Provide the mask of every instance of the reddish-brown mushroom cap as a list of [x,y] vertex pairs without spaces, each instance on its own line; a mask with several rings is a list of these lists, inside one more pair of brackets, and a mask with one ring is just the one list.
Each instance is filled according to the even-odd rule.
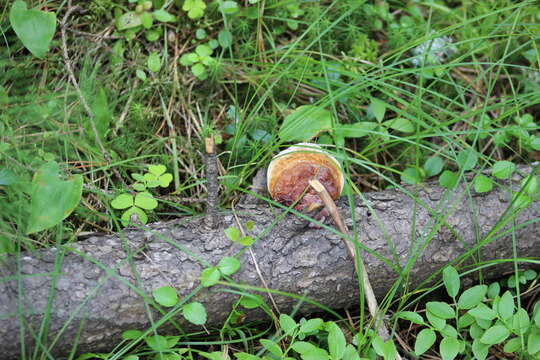
[[288,206],[298,202],[295,208],[298,210],[305,210],[310,211],[323,205],[318,195],[309,185],[309,180],[316,179],[320,181],[326,188],[334,200],[340,197],[344,184],[344,176],[339,162],[332,156],[321,149],[318,145],[314,144],[302,143],[291,147],[281,152],[273,159],[268,168],[267,173],[267,182],[268,190],[272,198],[278,202]]

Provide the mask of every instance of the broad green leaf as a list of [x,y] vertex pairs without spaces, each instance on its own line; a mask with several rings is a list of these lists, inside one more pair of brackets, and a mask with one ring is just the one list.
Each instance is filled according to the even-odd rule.
[[534,322],[536,326],[540,328],[540,302],[537,301],[534,305],[533,308],[533,313],[532,317]]
[[149,165],[148,168],[149,173],[150,173],[158,177],[166,172],[166,168],[164,165],[158,164],[160,165]]
[[497,312],[498,310],[499,315],[502,319],[506,320],[510,319],[514,312],[515,306],[513,298],[513,296],[510,291],[506,291],[501,297],[497,307]]
[[421,325],[425,324],[425,323],[421,315],[415,312],[409,311],[402,311],[397,314],[398,317],[409,321],[413,323]]
[[143,209],[150,210],[152,210],[156,208],[158,204],[156,199],[155,199],[151,193],[144,191],[146,192],[139,192],[135,197],[134,204],[139,207]]
[[492,322],[493,321],[480,318],[475,318],[475,321],[477,325],[484,329],[487,329],[491,327],[492,326]]
[[289,315],[281,313],[279,319],[281,329],[285,332],[285,334],[290,336],[293,333],[297,326],[296,322]]
[[128,226],[131,223],[132,217],[136,215],[137,219],[143,224],[146,224],[148,221],[148,217],[145,212],[141,209],[135,206],[132,206],[132,207],[128,209],[123,213],[121,217],[122,223],[124,226]]
[[133,206],[134,202],[133,196],[130,194],[125,193],[119,195],[111,202],[111,206],[116,209],[125,209],[130,207]]
[[333,322],[329,322],[326,326],[326,330],[328,331],[328,347],[330,355],[333,360],[338,360],[342,358],[345,352],[346,342],[345,337],[342,331],[337,324]]
[[201,273],[200,280],[202,285],[206,287],[209,287],[214,285],[219,281],[221,277],[221,273],[219,271],[217,267],[211,267],[204,269]]
[[496,325],[486,330],[480,339],[481,342],[488,345],[492,345],[501,343],[510,335],[510,331],[506,327],[502,325]]
[[440,344],[439,349],[441,356],[443,360],[453,360],[457,355],[459,351],[460,345],[459,341],[457,339],[448,337],[444,337],[441,341]]
[[368,108],[368,114],[373,116],[379,123],[383,120],[386,110],[387,104],[384,102],[376,98],[372,98],[371,102]]
[[444,328],[440,330],[439,329],[440,334],[444,336],[445,337],[457,338],[458,336],[457,330],[451,325],[450,324],[446,324]]
[[518,335],[523,335],[528,331],[530,324],[530,319],[528,314],[527,311],[522,308],[518,308],[516,312],[512,317],[511,322],[512,332]]
[[[166,336],[168,346],[171,348],[175,346],[179,341],[180,340],[180,336]],[[177,350],[180,354],[181,351],[187,352],[189,350],[187,349],[179,349]],[[175,360],[178,360],[176,357]]]
[[489,307],[483,303],[479,303],[476,307],[469,310],[468,313],[472,316],[477,319],[488,320],[492,320],[496,318],[496,313]]
[[534,328],[534,330],[528,335],[527,342],[527,349],[530,354],[537,354],[540,350],[540,333],[538,329],[539,328]]
[[201,303],[197,302],[193,302],[188,304],[187,304],[182,307],[182,311],[184,318],[193,324],[198,325],[205,325],[207,317],[206,311],[204,307]]
[[417,356],[421,355],[429,349],[435,343],[436,337],[436,333],[431,329],[427,328],[420,331],[417,336],[414,347],[414,351]]
[[203,44],[202,45],[198,45],[195,50],[196,54],[200,56],[198,57],[207,57],[211,55],[213,51],[210,46]]
[[163,286],[154,290],[152,294],[156,302],[163,306],[170,307],[175,306],[178,302],[178,298],[176,290],[170,286]]
[[451,189],[455,187],[458,181],[458,174],[449,170],[445,170],[440,176],[439,178],[439,182],[440,186],[445,187],[443,188]]
[[207,36],[207,34],[205,30],[203,29],[197,29],[195,33],[196,39],[201,40],[205,39]]
[[352,345],[351,344],[347,344],[343,357],[343,360],[361,360],[357,349]]
[[134,12],[127,12],[118,18],[116,24],[118,30],[121,31],[134,28],[143,24],[140,15]]
[[40,167],[35,174],[32,181],[30,209],[30,213],[28,223],[27,234],[35,233],[56,225],[72,213],[78,204],[82,194],[83,180],[81,175],[75,175],[69,180],[61,180],[59,167],[56,162],[48,162]]
[[[503,351],[508,353],[512,353],[517,351],[521,349],[521,340],[518,336],[507,341],[504,346]],[[487,346],[489,345],[484,345]]]
[[507,179],[511,176],[514,171],[516,167],[515,164],[509,161],[498,161],[493,165],[492,170],[492,175],[497,178],[500,179]]
[[168,187],[171,182],[172,182],[173,178],[172,174],[168,173],[164,174],[159,177],[159,186],[164,188]]
[[142,331],[136,330],[127,330],[122,333],[122,338],[127,340],[131,340],[140,338],[142,335],[143,334]]
[[131,175],[134,180],[141,182],[145,182],[145,179],[143,175],[139,173],[132,173]]
[[191,19],[197,19],[203,16],[206,5],[203,0],[185,0],[181,10],[188,12],[188,17]]
[[493,183],[491,179],[485,175],[479,174],[475,176],[474,181],[474,188],[477,193],[483,193],[491,191],[493,187]]
[[379,126],[376,122],[357,122],[356,123],[350,124],[338,125],[333,128],[333,131],[336,136],[351,138],[358,138],[370,135],[373,135],[376,130]]
[[330,130],[332,127],[332,114],[327,110],[319,106],[313,105],[304,105],[299,107],[285,118],[279,132],[280,138],[284,141],[308,141],[322,132]]
[[[219,351],[215,351],[210,353],[202,351],[199,351],[198,354],[199,355],[204,358],[211,360],[223,360],[228,358],[224,356],[223,352]],[[177,358],[174,358],[174,360],[177,360]]]
[[523,274],[526,280],[530,281],[535,279],[537,276],[537,272],[531,269],[527,269]]
[[308,319],[305,323],[302,324],[300,328],[300,332],[305,333],[310,333],[314,331],[319,330],[321,329],[324,323],[323,319],[318,318]]
[[439,317],[428,311],[426,312],[426,316],[429,322],[435,329],[440,331],[441,330],[446,326],[446,320]]
[[161,33],[158,31],[154,29],[150,29],[144,32],[146,33],[144,34],[147,41],[151,42],[155,42],[156,41],[161,37]]
[[221,4],[221,12],[222,10],[224,14],[229,15],[235,14],[235,13],[239,11],[239,9],[238,5],[236,1],[223,1]]
[[292,346],[293,350],[301,354],[301,358],[304,360],[325,360],[329,359],[329,355],[325,350],[318,347],[310,343],[301,341],[296,341]]
[[406,183],[411,185],[420,183],[423,179],[423,174],[421,170],[421,169],[414,167],[409,167],[404,170],[401,176],[401,180]]
[[478,324],[474,323],[470,326],[469,331],[469,333],[472,339],[480,339],[481,337],[484,333],[484,329],[478,326]]
[[233,355],[239,360],[261,360],[261,358],[257,356],[248,353],[242,352],[233,353],[235,354]]
[[161,66],[161,61],[160,56],[158,52],[152,52],[149,56],[147,60],[147,65],[150,71],[154,72],[158,72],[160,70]]
[[180,64],[184,66],[190,66],[199,61],[199,57],[197,54],[193,53],[189,53],[182,55],[179,60]]
[[414,132],[414,126],[412,122],[405,118],[399,117],[384,122],[383,124],[388,127],[394,130],[396,130],[405,133],[410,133]]
[[27,9],[27,5],[24,1],[18,0],[12,4],[9,16],[9,20],[12,28],[25,47],[35,56],[42,59],[49,50],[50,44],[55,33],[56,29],[56,16],[54,12],[46,12],[35,9]]
[[229,227],[224,230],[224,231],[226,235],[231,241],[236,242],[240,239],[241,235],[240,230],[234,227]]
[[230,31],[223,29],[218,34],[218,41],[221,47],[224,48],[231,46],[232,42],[232,34]]
[[205,80],[208,76],[208,74],[204,65],[200,63],[196,63],[198,64],[194,64],[191,68],[191,70],[194,76],[195,76],[200,80]]
[[464,291],[459,298],[458,303],[458,308],[465,310],[471,309],[479,304],[485,297],[487,290],[487,285],[477,285]]
[[158,187],[160,182],[159,181],[157,176],[151,173],[145,173],[144,176],[144,181],[147,187],[152,188]]
[[475,318],[471,315],[469,313],[465,313],[459,317],[457,325],[459,329],[461,329],[466,328],[470,326],[475,322]]
[[227,275],[231,275],[238,271],[239,270],[241,265],[239,260],[234,257],[230,257],[226,256],[221,259],[218,264],[218,267],[222,274]]
[[146,12],[142,12],[144,13],[140,14],[140,18],[142,26],[147,30],[151,28],[152,27],[154,18],[153,17],[150,13]]
[[384,343],[383,347],[384,355],[383,353],[383,358],[386,360],[394,360],[396,356],[397,352],[394,342],[391,339]]
[[163,9],[159,9],[155,11],[154,10],[153,14],[156,19],[157,20],[161,22],[172,22],[176,21],[176,20],[175,16]]
[[250,236],[245,236],[241,238],[238,241],[239,244],[245,246],[251,246],[255,241],[255,239]]
[[466,171],[469,170],[473,169],[476,164],[478,160],[478,155],[476,151],[472,149],[468,148],[470,149],[466,149],[462,150],[458,153],[457,160],[459,167]]
[[443,271],[443,281],[448,294],[453,298],[457,297],[460,287],[460,278],[458,273],[454,267],[448,265]]
[[451,306],[444,302],[432,301],[434,302],[428,302],[426,305],[426,309],[434,315],[440,318],[445,319],[450,319],[455,317],[455,312],[453,308]]
[[491,283],[488,288],[487,295],[490,299],[494,299],[495,297],[499,295],[500,291],[500,284],[497,282],[493,282],[495,283]]
[[261,339],[260,341],[264,348],[277,357],[280,358],[282,357],[283,353],[279,345],[275,342],[271,340],[267,339]]
[[164,336],[158,335],[153,335],[145,338],[145,340],[148,345],[152,350],[157,351],[164,351],[168,349],[169,347],[167,341],[167,340]]
[[488,354],[488,352],[490,345],[483,344],[479,339],[474,339],[473,342],[472,346],[472,350],[474,355],[477,360],[485,360]]
[[247,309],[253,309],[261,306],[264,302],[263,298],[259,295],[253,294],[249,294],[251,295],[244,295],[240,300],[240,305],[241,305]]
[[437,156],[431,156],[425,163],[423,167],[427,177],[429,177],[437,175],[442,171],[444,164],[444,163],[441,157]]

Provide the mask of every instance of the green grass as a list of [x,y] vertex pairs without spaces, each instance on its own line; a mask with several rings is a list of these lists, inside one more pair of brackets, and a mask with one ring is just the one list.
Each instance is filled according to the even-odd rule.
[[[402,184],[432,181],[449,184],[442,174],[473,189],[475,182],[465,174],[480,175],[502,160],[525,165],[537,160],[540,140],[536,135],[540,102],[539,7],[532,1],[517,2],[506,0],[467,2],[447,1],[409,2],[398,1],[378,2],[343,0],[315,2],[265,0],[253,4],[238,2],[240,13],[228,14],[220,10],[221,1],[209,4],[201,19],[190,19],[177,3],[166,3],[166,7],[179,21],[163,24],[156,20],[151,30],[140,29],[134,36],[115,30],[114,18],[136,7],[124,0],[99,0],[81,5],[86,13],[69,17],[67,44],[76,79],[85,100],[89,103],[110,161],[104,154],[88,122],[88,114],[67,75],[58,31],[44,60],[32,57],[12,30],[8,19],[10,6],[0,7],[0,180],[8,174],[17,181],[0,185],[0,252],[15,254],[67,243],[91,232],[121,232],[120,211],[112,208],[111,201],[122,192],[131,191],[132,173],[145,173],[148,164],[163,164],[176,177],[169,187],[151,190],[160,205],[148,213],[151,221],[203,215],[206,188],[203,163],[204,137],[213,136],[218,142],[222,208],[228,208],[247,190],[254,172],[267,166],[272,156],[289,143],[282,140],[281,123],[300,105],[314,105],[332,112],[332,131],[311,140],[324,145],[342,161],[349,181],[348,192],[360,196],[366,191],[395,188],[417,198]],[[57,161],[66,175],[81,175],[84,180],[83,196],[75,211],[59,225],[32,235],[25,234],[31,206],[29,185],[33,175],[46,161]],[[233,327],[230,323],[206,337],[203,333],[186,335],[179,332],[179,346],[191,349],[184,356],[192,359],[211,348],[220,352],[228,345],[233,352],[246,352],[260,357],[266,352],[258,340],[271,337],[284,352],[303,336],[322,349],[333,325],[317,328],[317,334],[285,337],[270,322],[266,324]],[[437,297],[445,301],[441,282],[414,290],[406,287],[408,272],[427,245],[448,220],[444,214],[458,201],[470,200],[444,198],[436,209],[441,213],[419,240],[416,255],[410,258],[403,275],[381,304],[389,316],[411,308],[421,313],[427,298]],[[500,262],[526,263],[535,261],[513,258],[485,263],[477,257],[478,249],[495,239],[498,230],[515,220],[510,208],[491,232],[478,234],[477,247],[452,262],[461,273],[478,272]],[[181,299],[179,305],[156,320],[150,328],[113,350],[106,358],[121,359],[130,354],[151,358],[153,351],[142,340],[156,334],[190,299]],[[178,59],[218,36],[223,29],[231,32],[232,42],[212,49],[212,62],[205,66],[209,77],[201,81]],[[354,311],[359,326],[353,330],[340,314],[320,306],[325,320],[339,323],[352,337],[357,330],[362,356],[373,357],[372,336],[362,329],[368,314],[361,305]],[[442,37],[453,39],[442,47],[449,55],[440,62],[428,54],[413,56],[413,49]],[[412,351],[419,330],[393,316],[393,325]],[[54,11],[60,20],[66,12],[66,1],[32,1],[30,5]],[[241,295],[267,291],[229,282],[220,284]],[[147,68],[147,57],[154,51],[161,56],[161,69],[155,73]],[[442,160],[443,168],[433,174],[427,171],[426,161],[436,156]],[[163,32],[156,41],[148,41],[144,36],[161,28]],[[393,129],[387,121],[400,118],[408,126]],[[532,298],[521,298],[518,287],[516,303],[533,305]],[[40,359],[46,344],[30,353],[29,358]],[[362,122],[365,130],[361,134],[350,129]],[[155,302],[145,294],[148,314]],[[196,29],[205,29],[206,37],[198,40]],[[472,166],[463,159],[474,155]],[[429,353],[439,357],[437,345]],[[39,335],[48,332],[46,321]],[[300,300],[300,294],[284,294]],[[441,272],[429,277],[440,280]]]

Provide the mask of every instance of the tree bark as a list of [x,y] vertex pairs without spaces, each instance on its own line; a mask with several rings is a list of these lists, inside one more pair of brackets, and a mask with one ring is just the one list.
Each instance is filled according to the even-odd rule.
[[[27,355],[50,352],[51,357],[69,353],[74,343],[78,341],[78,352],[104,351],[118,344],[122,332],[129,329],[146,329],[163,317],[150,303],[153,290],[164,285],[174,285],[181,299],[191,294],[199,285],[200,272],[210,264],[215,266],[223,256],[233,256],[242,249],[225,236],[224,229],[230,226],[238,227],[232,214],[226,213],[220,217],[221,226],[212,232],[203,226],[203,219],[180,219],[170,222],[153,224],[145,231],[129,229],[122,235],[97,236],[56,249],[51,249],[4,259],[0,284],[0,359],[19,358],[23,347]],[[478,194],[461,184],[451,192],[429,184],[371,193],[352,199],[355,203],[349,206],[346,197],[337,202],[347,226],[358,234],[358,239],[369,251],[361,251],[376,295],[382,298],[394,285],[413,289],[450,262],[466,259],[462,266],[472,261],[470,255],[477,261],[513,258],[514,250],[517,257],[540,257],[540,226],[537,220],[540,214],[540,202],[536,200],[520,211],[511,206],[512,194],[519,190],[521,177],[516,175],[512,181],[500,184],[487,194]],[[250,235],[258,238],[252,249],[263,276],[270,288],[307,297],[332,308],[357,308],[360,298],[353,265],[337,234],[329,229],[308,227],[308,221],[281,209],[259,204],[243,204],[235,208],[241,223],[253,220],[254,228]],[[225,284],[197,291],[189,301],[203,302],[208,313],[208,325],[222,325],[239,295],[223,291]],[[243,267],[232,277],[236,283],[262,287],[250,255],[246,252],[239,256]],[[287,314],[299,301],[290,297],[273,295],[280,311]],[[504,271],[513,269],[513,261],[506,266],[490,267],[483,273],[487,276],[501,276]],[[182,319],[178,311],[172,318],[186,330],[195,329]],[[265,314],[247,310],[247,321],[260,318]],[[314,305],[302,305],[301,312],[316,310]],[[42,346],[35,347],[35,339],[41,335]],[[46,332],[40,333],[40,327],[45,323]],[[355,228],[350,208],[354,209]],[[162,333],[167,329],[160,327],[157,332]]]

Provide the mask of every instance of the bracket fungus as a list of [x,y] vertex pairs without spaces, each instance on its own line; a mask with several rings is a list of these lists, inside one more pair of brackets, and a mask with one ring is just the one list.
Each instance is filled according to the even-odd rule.
[[323,184],[334,201],[340,196],[343,189],[345,180],[341,165],[336,158],[325,151],[317,144],[305,143],[299,143],[282,151],[273,158],[267,170],[267,187],[272,199],[286,206],[290,206],[297,202],[295,210],[310,212],[324,205],[319,196],[313,188],[309,185],[309,181],[315,179]]

